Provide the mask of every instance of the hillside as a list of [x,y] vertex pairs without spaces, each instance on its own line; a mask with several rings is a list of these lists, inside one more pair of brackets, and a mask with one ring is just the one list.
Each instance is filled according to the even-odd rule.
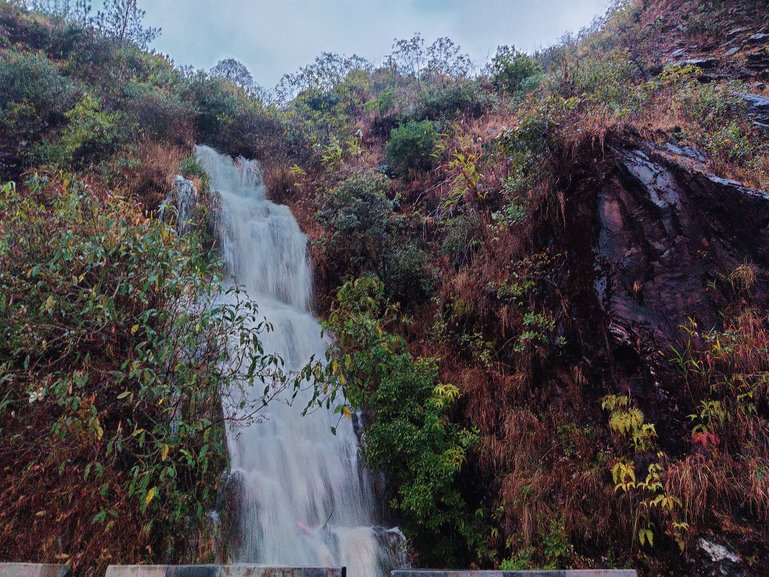
[[[270,199],[289,206],[309,238],[315,274],[315,309],[336,337],[327,371],[314,373],[321,405],[341,402],[328,391],[344,390],[343,415],[362,414],[362,451],[369,466],[385,475],[378,491],[409,539],[413,565],[480,568],[635,567],[643,575],[765,575],[769,560],[766,527],[769,517],[769,12],[767,1],[631,0],[617,3],[590,28],[532,56],[504,46],[481,73],[471,75],[466,56],[447,38],[428,46],[420,36],[397,42],[384,66],[328,53],[284,80],[270,97],[231,76],[177,69],[168,59],[69,18],[45,16],[0,1],[0,181],[6,182],[0,202],[0,369],[0,468],[8,481],[0,490],[0,558],[69,562],[84,575],[96,575],[110,562],[227,560],[229,552],[205,513],[218,506],[227,526],[226,458],[219,391],[237,378],[222,368],[226,337],[249,331],[238,314],[189,305],[222,287],[213,220],[219,205],[191,151],[195,142],[261,161]],[[191,234],[155,218],[178,173],[197,184],[201,197]],[[241,352],[244,358],[261,359],[256,345]]]

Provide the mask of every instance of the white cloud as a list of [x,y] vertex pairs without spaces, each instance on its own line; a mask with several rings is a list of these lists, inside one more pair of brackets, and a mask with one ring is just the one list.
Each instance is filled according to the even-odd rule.
[[483,64],[499,44],[513,44],[525,50],[531,50],[551,44],[565,31],[576,31],[606,9],[607,0],[217,0],[145,0],[141,3],[147,12],[147,24],[163,28],[163,36],[153,44],[159,51],[167,53],[179,63],[208,69],[222,58],[233,57],[244,63],[261,84],[272,87],[284,73],[294,71],[324,51],[360,55],[378,62],[389,52],[394,38],[406,38],[419,31],[429,42],[440,36],[447,36],[462,46],[478,64]]

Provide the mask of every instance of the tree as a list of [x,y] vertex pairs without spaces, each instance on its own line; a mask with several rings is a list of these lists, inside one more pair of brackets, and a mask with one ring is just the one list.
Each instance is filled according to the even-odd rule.
[[418,32],[410,39],[395,39],[393,46],[393,53],[388,56],[387,60],[390,67],[403,74],[410,74],[419,80],[421,70],[424,66],[425,56],[424,39]]
[[120,41],[132,42],[140,48],[145,49],[160,35],[160,29],[153,27],[144,27],[143,22],[146,12],[137,6],[137,0],[105,0],[103,10],[98,11],[94,20],[95,27],[107,35],[115,38]]
[[254,91],[255,84],[252,76],[247,67],[240,62],[233,58],[229,58],[219,61],[210,71],[211,76],[219,77],[227,80],[249,92]]
[[441,37],[428,47],[426,54],[427,58],[427,71],[432,74],[449,77],[458,78],[466,77],[472,68],[472,63],[470,57],[466,54],[460,53],[460,47],[447,37]]
[[357,70],[370,71],[372,67],[371,63],[364,58],[357,55],[348,56],[325,52],[316,58],[313,63],[301,68],[297,73],[284,75],[276,87],[275,92],[280,101],[286,102],[298,93],[310,89],[317,89],[323,91],[329,91],[346,78],[352,72]]

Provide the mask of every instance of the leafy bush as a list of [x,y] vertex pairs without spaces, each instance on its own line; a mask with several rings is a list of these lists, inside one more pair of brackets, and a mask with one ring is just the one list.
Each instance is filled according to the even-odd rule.
[[435,124],[429,120],[411,121],[393,130],[390,135],[390,140],[386,146],[385,153],[388,162],[399,176],[406,176],[411,173],[427,171],[435,166],[434,154],[439,138],[438,131]]
[[80,102],[66,115],[69,122],[61,137],[61,143],[63,154],[61,164],[76,166],[82,166],[92,162],[106,159],[116,150],[121,141],[126,141],[129,135],[121,132],[121,119],[118,113],[103,111],[99,100],[87,93]]
[[508,95],[519,95],[524,94],[535,88],[538,84],[542,74],[542,68],[536,60],[525,53],[520,52],[513,47],[503,46],[498,48],[489,66],[489,70],[492,82],[496,89]]
[[435,290],[436,282],[436,272],[430,263],[429,255],[415,245],[410,244],[397,248],[388,257],[386,261],[383,281],[388,295],[393,301],[401,303],[409,308],[413,308],[427,300]]
[[725,124],[737,117],[745,114],[747,106],[745,102],[738,94],[740,86],[732,84],[702,84],[694,78],[688,78],[675,97],[676,103],[685,115],[696,122],[707,131],[715,131],[723,128]]
[[383,260],[388,254],[392,245],[392,238],[399,225],[394,212],[397,206],[397,199],[392,199],[388,196],[389,184],[385,176],[372,171],[361,171],[350,176],[328,195],[317,215],[320,223],[329,228],[331,236],[327,244],[340,271],[340,277],[350,274],[357,274],[363,271],[381,271]]
[[638,109],[640,94],[635,87],[634,83],[639,73],[632,65],[629,52],[625,49],[617,49],[599,57],[588,57],[580,59],[578,65],[573,66],[570,72],[574,88],[578,94],[595,102],[603,104],[613,111],[623,115]]
[[390,504],[402,514],[407,535],[416,542],[429,542],[431,546],[422,550],[432,552],[436,560],[456,559],[459,546],[452,541],[456,532],[467,539],[472,538],[466,525],[467,506],[457,487],[457,477],[465,461],[466,452],[475,442],[476,434],[450,421],[449,413],[459,396],[459,391],[455,386],[437,383],[437,363],[435,359],[416,359],[409,354],[405,340],[387,332],[385,322],[396,313],[384,300],[384,284],[372,277],[364,277],[347,283],[340,290],[327,325],[338,338],[331,354],[343,378],[345,398],[352,408],[365,407],[372,420],[363,437],[364,456],[369,466],[384,472],[393,484],[394,495]]
[[138,127],[142,136],[154,141],[158,140],[183,144],[189,144],[194,140],[192,120],[194,113],[192,107],[181,99],[179,95],[145,82],[133,81],[126,86],[123,91],[121,106],[126,118],[129,123]]
[[[107,562],[144,562],[163,559],[192,560],[206,551],[188,552],[206,523],[206,512],[212,508],[226,454],[220,393],[271,373],[274,361],[260,355],[258,335],[261,330],[253,304],[240,298],[233,304],[209,306],[219,289],[217,269],[204,257],[197,234],[179,239],[169,226],[143,217],[139,208],[112,197],[105,206],[83,185],[66,175],[58,179],[34,175],[23,192],[5,184],[0,193],[0,349],[0,453],[16,467],[4,473],[0,505],[9,514],[0,530],[6,556],[51,559],[65,550],[76,568],[90,563],[89,574],[101,574]],[[237,366],[251,367],[247,374],[238,372]],[[239,342],[240,346],[229,350],[227,342]]]
[[12,53],[0,54],[0,157],[7,168],[0,167],[9,176],[21,166],[29,153],[29,144],[39,141],[47,131],[66,123],[65,113],[74,103],[77,91],[73,83],[59,73],[57,66],[43,55],[35,53]]
[[437,86],[431,86],[420,94],[416,117],[420,119],[436,120],[451,119],[461,116],[480,117],[492,107],[493,99],[483,92],[476,82],[454,82],[447,85]]

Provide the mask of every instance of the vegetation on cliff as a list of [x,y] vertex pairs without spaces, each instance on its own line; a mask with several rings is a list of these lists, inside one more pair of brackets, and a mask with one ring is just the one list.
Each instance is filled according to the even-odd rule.
[[[703,561],[701,539],[713,540],[739,555],[742,569],[767,565],[766,525],[769,520],[768,256],[731,229],[686,224],[690,200],[670,200],[647,190],[685,189],[707,209],[712,195],[731,190],[752,198],[761,222],[769,186],[769,141],[759,109],[743,95],[766,99],[765,1],[631,0],[618,2],[591,28],[533,56],[502,46],[484,71],[473,75],[466,56],[447,38],[427,46],[422,36],[397,41],[383,66],[328,53],[283,81],[272,95],[258,89],[238,62],[224,61],[211,74],[179,69],[166,59],[75,18],[48,17],[0,3],[0,172],[5,185],[0,203],[1,325],[0,466],[9,482],[0,493],[0,555],[91,563],[158,559],[193,560],[215,555],[204,543],[181,539],[183,525],[198,527],[213,499],[224,458],[216,392],[222,332],[239,331],[241,316],[187,306],[217,277],[204,230],[183,238],[153,217],[176,172],[202,177],[188,156],[195,141],[262,161],[271,197],[290,205],[312,242],[318,308],[337,337],[327,375],[347,395],[341,418],[358,408],[364,415],[363,451],[369,466],[386,472],[392,514],[403,522],[420,565],[498,567],[635,566],[648,575],[686,573]],[[707,262],[707,274],[682,281],[666,268],[676,252],[660,250],[670,235],[671,246],[690,245],[692,263]],[[612,262],[612,231],[629,221],[642,240]],[[687,311],[680,287],[700,295],[701,308]],[[115,515],[131,520],[132,532],[115,535]],[[652,264],[637,275],[631,264],[645,258]],[[188,355],[191,342],[206,349],[206,355]],[[56,521],[62,532],[41,531]]]

